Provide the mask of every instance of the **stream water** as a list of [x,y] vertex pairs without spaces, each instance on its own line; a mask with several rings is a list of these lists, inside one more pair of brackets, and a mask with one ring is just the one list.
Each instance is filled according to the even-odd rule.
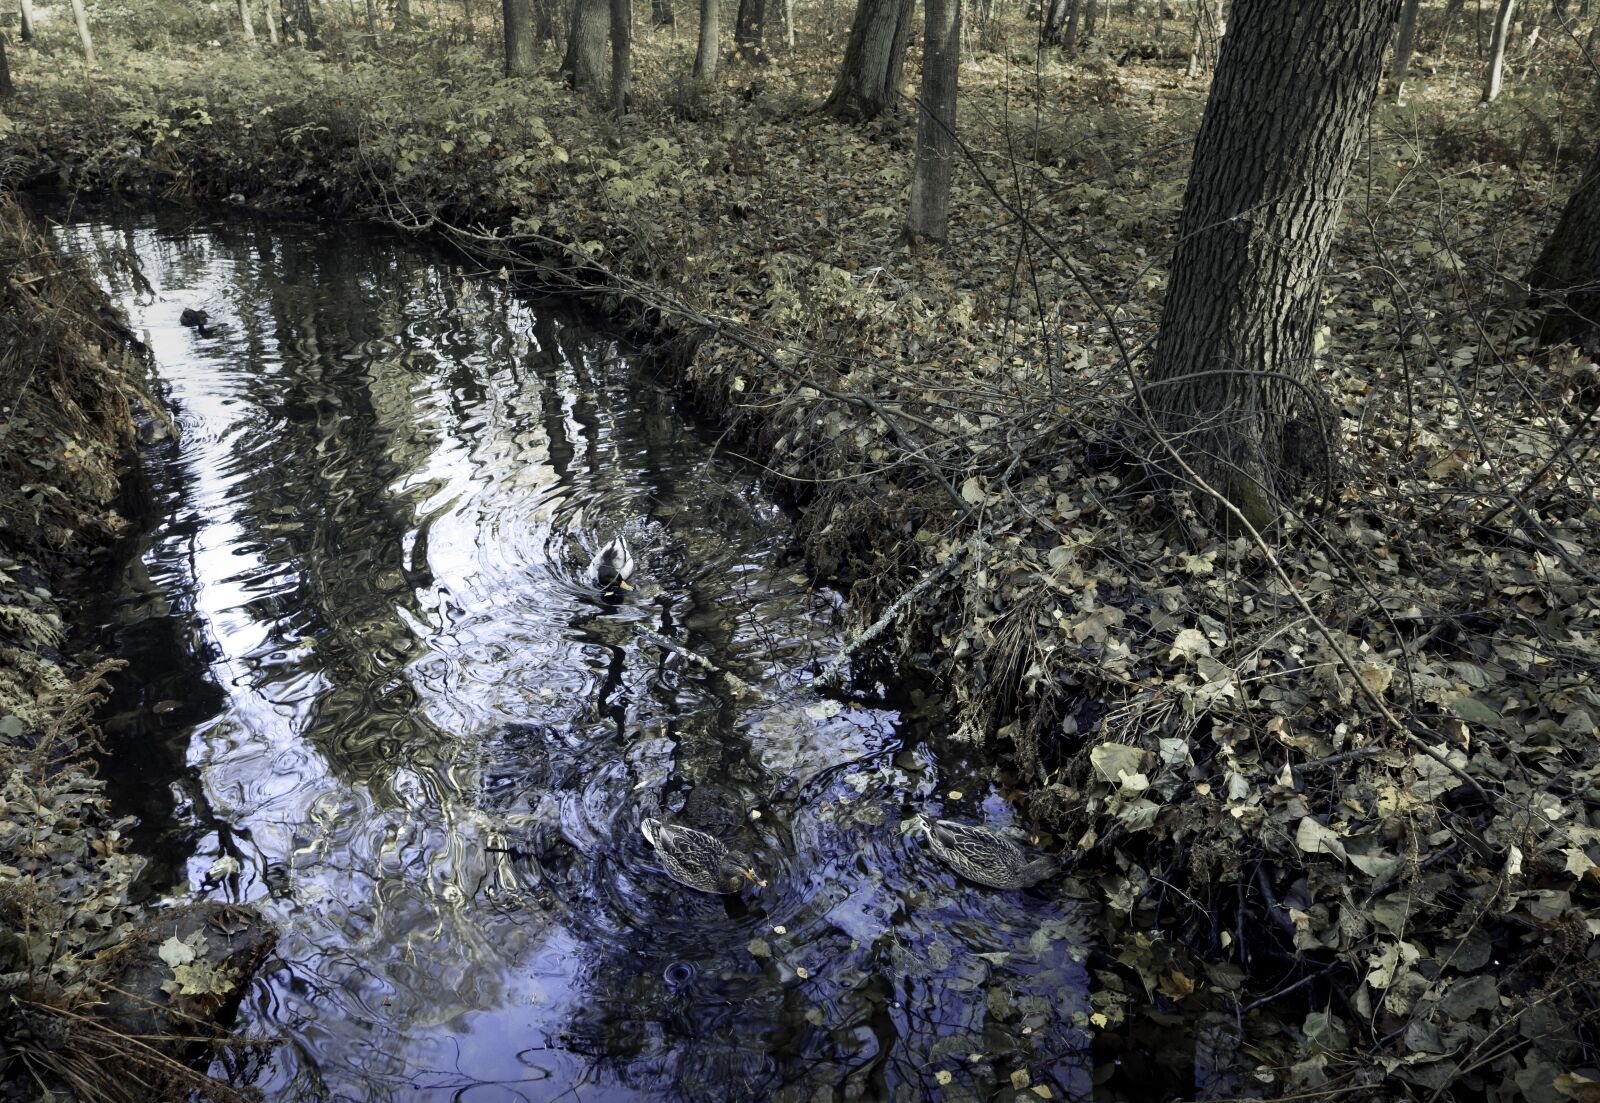
[[[994,892],[956,879],[903,824],[918,812],[1004,827],[1014,816],[981,767],[904,715],[905,692],[861,679],[828,696],[805,686],[843,642],[833,595],[813,588],[789,550],[789,520],[761,490],[756,472],[682,417],[645,366],[601,330],[416,246],[376,232],[124,214],[69,221],[59,238],[89,258],[151,345],[178,434],[148,444],[140,536],[99,614],[101,648],[132,661],[105,716],[115,799],[137,813],[153,898],[252,902],[281,930],[281,942],[242,1006],[239,1036],[281,1041],[219,1057],[213,1070],[280,1100],[844,1100],[1088,1097],[1086,917],[1050,891]],[[699,894],[667,878],[637,825],[650,814],[702,828],[751,854],[768,885],[728,897]],[[594,548],[624,530],[640,561],[636,587],[615,601],[592,592],[581,575]],[[185,307],[207,312],[203,328],[180,323]]]

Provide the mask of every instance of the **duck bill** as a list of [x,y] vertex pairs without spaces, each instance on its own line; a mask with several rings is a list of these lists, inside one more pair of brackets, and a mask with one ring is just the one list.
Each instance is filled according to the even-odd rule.
[[745,869],[741,871],[743,875],[747,880],[758,888],[767,888],[768,882],[758,877],[754,870],[750,869]]

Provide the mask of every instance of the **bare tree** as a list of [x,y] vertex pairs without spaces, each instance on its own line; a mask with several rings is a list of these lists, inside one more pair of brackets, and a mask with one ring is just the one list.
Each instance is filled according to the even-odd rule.
[[97,60],[84,7],[83,0],[70,0],[83,54],[87,64],[91,66],[97,65]]
[[614,114],[621,116],[627,109],[631,71],[631,0],[609,0],[610,18],[610,34],[612,51],[611,94],[611,107]]
[[1407,76],[1413,51],[1420,5],[1420,0],[1404,0],[1402,8],[1391,70],[1391,78],[1397,97],[1401,92]]
[[899,87],[914,9],[914,0],[859,0],[843,60],[833,90],[823,105],[824,112],[840,117],[858,120],[873,118],[894,105],[899,97]]
[[244,39],[249,46],[254,47],[257,42],[250,5],[250,0],[236,0],[236,5],[241,21]]
[[608,0],[575,0],[571,27],[566,54],[560,69],[574,90],[586,93],[597,93],[601,90],[604,77],[604,55],[609,26]]
[[943,243],[947,238],[951,172],[955,149],[955,131],[960,50],[961,0],[925,0],[924,47],[919,101],[918,128],[906,232],[909,240],[924,239]]
[[36,35],[33,6],[32,0],[20,0],[20,35],[22,42],[32,41]]
[[1540,339],[1549,344],[1577,338],[1592,352],[1600,352],[1600,154],[1598,154],[1569,199],[1569,203],[1528,277],[1535,303],[1547,309]]
[[1483,104],[1493,103],[1502,90],[1504,60],[1515,11],[1516,0],[1500,0],[1492,31],[1489,60],[1482,99]]
[[1331,475],[1333,436],[1331,404],[1318,385],[1312,358],[1323,269],[1341,208],[1347,175],[1370,117],[1396,7],[1395,0],[1235,0],[1195,148],[1155,353],[1143,397],[1156,426],[1197,473],[1258,527],[1277,517],[1279,499],[1316,473]]
[[504,40],[504,72],[507,77],[522,77],[532,75],[535,70],[535,56],[532,19],[533,0],[503,0]]
[[701,16],[697,50],[693,72],[696,81],[710,82],[715,80],[718,62],[718,48],[720,9],[720,0],[701,0],[700,5]]

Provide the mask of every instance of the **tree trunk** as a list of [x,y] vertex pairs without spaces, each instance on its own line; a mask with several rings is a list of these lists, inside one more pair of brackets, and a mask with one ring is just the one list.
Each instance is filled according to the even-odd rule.
[[299,42],[306,47],[313,48],[317,47],[317,36],[311,13],[309,0],[283,0],[283,12],[285,29],[292,32]]
[[603,82],[605,48],[608,31],[608,0],[576,0],[566,54],[561,69],[574,91],[588,93],[599,92]]
[[951,171],[955,148],[955,133],[960,46],[960,0],[925,0],[925,27],[917,137],[906,234],[913,243],[919,238],[942,243],[947,239]]
[[631,71],[631,0],[609,0],[610,18],[610,35],[612,51],[611,94],[611,107],[614,114],[620,117],[627,109]]
[[253,48],[257,42],[250,5],[250,0],[236,0],[236,4],[241,23],[245,42]]
[[1067,23],[1069,12],[1076,6],[1076,0],[1050,0],[1045,13],[1045,20],[1042,32],[1043,41],[1048,45],[1056,46],[1061,44],[1064,29]]
[[1413,51],[1420,4],[1420,0],[1404,0],[1393,58],[1391,73],[1391,79],[1398,97],[1406,80]]
[[1504,60],[1514,15],[1516,0],[1501,0],[1493,27],[1490,49],[1490,56],[1481,103],[1492,103],[1501,92]]
[[794,52],[796,44],[793,5],[793,0],[782,0],[782,10],[784,23],[786,50],[791,56]]
[[366,22],[368,32],[374,44],[379,43],[379,33],[376,0],[365,0]]
[[32,41],[36,35],[32,0],[20,0],[20,39],[25,42]]
[[675,14],[670,0],[651,0],[651,18],[652,26],[670,26],[675,24]]
[[90,31],[82,0],[71,0],[71,5],[79,37],[82,50],[86,63],[91,66],[97,65],[97,61]]
[[503,0],[504,38],[504,72],[507,77],[523,77],[532,75],[535,71],[535,55],[532,22],[532,12],[533,0]]
[[279,17],[274,0],[263,0],[264,6],[264,20],[267,30],[270,45],[275,48],[280,45],[279,32]]
[[463,28],[465,41],[469,44],[475,43],[475,23],[472,0],[462,0],[463,6]]
[[5,34],[0,31],[0,98],[13,96],[15,92],[10,73],[5,44]]
[[1541,330],[1541,340],[1547,344],[1579,339],[1590,353],[1600,352],[1600,158],[1598,154],[1573,194],[1561,218],[1528,277],[1536,303],[1548,310]]
[[739,59],[748,63],[765,64],[768,60],[764,50],[764,25],[766,0],[740,0],[736,15],[735,34],[735,52]]
[[709,83],[715,80],[718,62],[718,48],[720,9],[720,0],[700,0],[700,24],[698,44],[693,73],[695,80]]
[[1070,55],[1075,52],[1079,30],[1082,7],[1082,0],[1068,0],[1069,6],[1069,12],[1061,43],[1063,52]]
[[914,8],[914,0],[859,0],[841,68],[833,90],[822,109],[826,113],[853,120],[870,120],[894,105],[899,96],[899,86]]
[[396,29],[409,29],[412,19],[411,0],[395,0],[394,17],[394,22]]
[[[1276,519],[1280,495],[1293,492],[1310,475],[1332,476],[1332,406],[1318,386],[1312,357],[1322,274],[1342,203],[1346,178],[1370,117],[1396,7],[1392,0],[1235,0],[1195,148],[1153,363],[1144,394],[1157,428],[1196,473],[1258,527]],[[1163,447],[1152,457],[1160,464],[1169,458]]]
[[554,0],[533,0],[535,47],[541,47],[548,42],[552,43],[556,41],[554,6]]
[[1084,0],[1083,32],[1085,39],[1092,38],[1095,32],[1097,24],[1098,5],[1097,0]]

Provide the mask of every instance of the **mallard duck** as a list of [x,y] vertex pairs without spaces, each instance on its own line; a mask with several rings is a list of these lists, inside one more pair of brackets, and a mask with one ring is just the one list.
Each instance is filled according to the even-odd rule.
[[1059,862],[1053,857],[1045,856],[1029,862],[1019,846],[1001,833],[986,827],[967,825],[945,820],[934,820],[920,816],[919,828],[927,839],[934,854],[962,877],[988,887],[1010,889],[1029,887],[1058,870]]
[[724,843],[709,834],[691,828],[665,823],[653,817],[641,821],[641,831],[660,856],[665,870],[671,878],[691,888],[708,893],[724,894],[739,892],[748,882],[763,886],[767,883],[759,879],[748,859],[744,855],[730,851]]
[[620,533],[608,543],[596,554],[588,569],[587,576],[591,584],[603,590],[618,589],[629,589],[626,580],[633,574],[635,563],[624,537]]

